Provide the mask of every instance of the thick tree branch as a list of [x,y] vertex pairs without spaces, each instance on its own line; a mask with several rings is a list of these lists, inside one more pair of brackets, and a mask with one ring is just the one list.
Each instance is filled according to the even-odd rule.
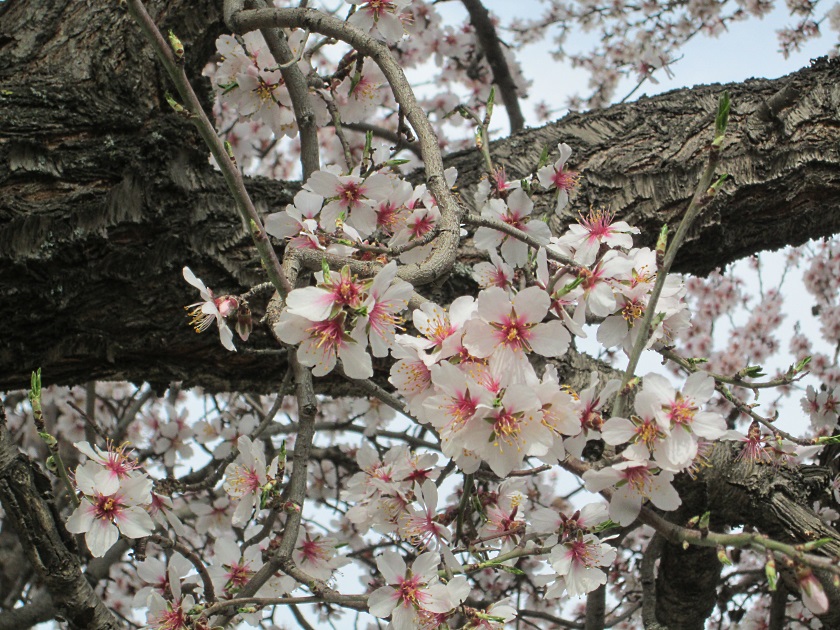
[[[257,351],[274,346],[260,330],[232,357],[209,334],[198,336],[185,325],[182,307],[196,299],[179,274],[186,263],[218,293],[238,293],[266,279],[245,227],[231,222],[230,198],[221,176],[208,165],[202,143],[190,126],[162,106],[160,95],[167,83],[139,40],[135,25],[114,5],[91,17],[59,3],[37,26],[27,23],[26,0],[8,8],[0,28],[0,42],[16,41],[25,26],[58,38],[53,43],[54,58],[36,60],[1,43],[4,61],[0,113],[0,294],[13,297],[0,306],[7,335],[0,350],[0,388],[23,388],[33,367],[43,366],[45,382],[78,383],[92,378],[146,380],[163,386],[174,380],[215,390],[252,389],[266,391],[285,374],[286,362]],[[734,105],[721,168],[732,175],[716,201],[704,212],[675,263],[675,270],[702,273],[749,253],[840,231],[840,217],[833,204],[840,190],[840,157],[834,129],[840,70],[837,62],[820,62],[787,78],[729,86]],[[705,159],[702,150],[720,87],[699,87],[587,114],[573,114],[554,124],[494,144],[494,158],[513,175],[524,175],[536,164],[542,147],[563,140],[573,144],[572,167],[583,170],[583,184],[571,208],[585,210],[590,204],[605,205],[642,229],[649,240],[665,220],[674,225],[685,209]],[[92,19],[100,20],[126,48],[104,50],[92,39],[90,59],[79,59],[68,77],[62,54],[64,27]],[[185,19],[177,30],[191,52],[207,51],[221,16],[169,2],[167,20],[181,12],[205,16],[200,24]],[[260,214],[281,209],[298,189],[296,185],[252,179],[245,184]],[[474,151],[450,157],[446,163],[457,167],[464,201],[483,172],[480,155]],[[474,288],[470,279],[455,274],[437,289],[437,300]],[[102,67],[129,67],[137,80],[99,78]],[[556,232],[573,218],[570,214],[550,219]],[[50,84],[50,106],[45,108],[41,91]],[[85,33],[97,30],[87,23],[73,28]],[[543,209],[552,205],[548,194],[541,197]],[[350,390],[335,379],[336,392]],[[799,95],[779,102],[778,94]]]

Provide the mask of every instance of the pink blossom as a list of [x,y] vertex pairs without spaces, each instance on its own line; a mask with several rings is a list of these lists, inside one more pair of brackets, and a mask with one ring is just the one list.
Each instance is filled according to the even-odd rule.
[[552,432],[541,422],[540,401],[533,393],[530,387],[523,385],[511,385],[506,388],[500,401],[491,406],[481,404],[465,430],[459,436],[461,447],[469,445],[488,464],[495,474],[502,478],[521,465],[526,455],[542,456],[546,454],[553,442]]
[[560,238],[559,242],[570,247],[575,250],[574,259],[584,265],[590,265],[595,262],[602,245],[612,248],[623,248],[628,249],[633,246],[632,234],[639,234],[639,229],[631,226],[624,221],[613,222],[613,214],[603,208],[591,210],[587,217],[581,216],[578,224],[571,225],[566,234]]
[[236,351],[232,341],[233,335],[225,320],[226,316],[233,313],[238,306],[237,300],[230,296],[224,296],[220,298],[215,298],[211,290],[207,288],[201,280],[196,277],[188,267],[184,267],[182,271],[184,277],[187,282],[199,290],[201,296],[204,301],[187,306],[188,314],[191,318],[191,322],[197,333],[205,330],[215,321],[219,330],[220,341],[225,348],[231,351]]
[[608,544],[603,542],[593,534],[579,535],[553,547],[549,556],[549,561],[552,567],[563,579],[547,590],[546,597],[557,597],[561,595],[564,587],[566,592],[573,597],[583,595],[594,590],[607,582],[607,575],[600,567],[609,567],[616,559],[616,550]]
[[630,525],[638,515],[644,500],[649,499],[657,508],[668,511],[675,510],[681,503],[681,498],[671,484],[674,476],[671,472],[658,470],[648,461],[624,461],[599,470],[590,469],[583,474],[586,489],[592,492],[599,492],[611,486],[615,486],[610,503],[610,518],[624,526]]
[[554,211],[559,214],[569,202],[569,193],[577,186],[580,176],[576,171],[566,169],[565,164],[572,152],[571,148],[565,143],[559,143],[557,148],[560,152],[560,158],[552,165],[548,165],[539,169],[537,175],[541,186],[549,190],[553,188],[557,190],[557,199]]
[[400,17],[400,11],[409,4],[411,0],[345,0],[351,4],[360,5],[355,13],[348,19],[349,23],[366,32],[380,35],[387,43],[395,43],[403,37],[403,27]]
[[[527,220],[533,210],[534,204],[522,188],[516,188],[511,192],[506,201],[501,199],[490,199],[482,211],[482,216],[493,219],[499,220],[529,235],[542,244],[547,244],[551,235],[550,229],[545,222],[538,220]],[[476,247],[488,251],[496,251],[501,245],[501,254],[504,260],[514,267],[524,267],[528,261],[528,245],[522,241],[492,228],[482,226],[475,232],[474,241]]]
[[373,592],[369,597],[368,602],[371,615],[381,618],[391,617],[395,630],[415,630],[419,625],[419,611],[426,611],[434,613],[446,613],[453,607],[446,587],[438,581],[437,568],[440,563],[440,555],[434,552],[426,552],[417,557],[409,571],[401,555],[389,549],[376,558],[377,565],[387,584]]
[[74,446],[92,461],[100,465],[102,469],[94,475],[95,486],[99,492],[107,495],[116,492],[119,487],[121,481],[137,475],[134,471],[138,469],[139,465],[125,453],[129,443],[123,444],[117,447],[110,443],[105,451],[94,445],[93,447],[86,441],[74,443]]
[[86,542],[92,554],[96,557],[102,557],[119,538],[120,533],[129,538],[139,538],[150,535],[154,527],[152,519],[141,506],[147,504],[151,501],[152,482],[147,476],[141,475],[125,479],[120,482],[117,490],[108,494],[100,493],[96,487],[96,475],[101,471],[101,467],[92,461],[76,468],[76,483],[79,489],[84,495],[79,506],[73,512],[65,525],[69,532],[79,534],[84,533]]
[[298,344],[297,357],[302,364],[313,368],[313,376],[324,376],[333,370],[340,358],[345,372],[350,378],[364,379],[373,376],[371,356],[366,352],[367,340],[365,332],[365,321],[362,317],[349,335],[345,330],[346,313],[342,312],[335,317],[323,321],[313,322],[309,319],[292,314],[284,309],[274,327],[275,334],[285,343]]
[[337,556],[337,541],[331,537],[313,536],[307,531],[301,531],[299,535],[292,557],[297,567],[314,578],[327,581],[336,569],[351,562],[349,558]]
[[384,357],[388,355],[389,349],[394,345],[395,329],[404,321],[398,315],[406,308],[413,292],[413,286],[397,277],[397,265],[395,261],[391,261],[378,272],[371,283],[368,290],[368,297],[364,305],[367,314],[369,331],[369,338],[373,356]]
[[505,291],[495,286],[479,292],[477,315],[467,323],[463,344],[472,355],[479,358],[489,357],[497,372],[509,375],[512,382],[524,382],[531,369],[526,355],[532,351],[543,356],[554,357],[564,355],[572,338],[559,320],[552,320],[546,323],[541,323],[548,311],[550,299],[546,292],[538,287],[529,287],[520,292],[511,300]]

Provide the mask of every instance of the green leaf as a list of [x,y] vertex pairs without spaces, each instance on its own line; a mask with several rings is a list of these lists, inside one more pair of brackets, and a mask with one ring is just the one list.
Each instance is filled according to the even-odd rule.
[[728,91],[724,91],[719,100],[718,110],[715,122],[715,137],[712,144],[717,147],[722,143],[728,123],[731,104],[730,97]]

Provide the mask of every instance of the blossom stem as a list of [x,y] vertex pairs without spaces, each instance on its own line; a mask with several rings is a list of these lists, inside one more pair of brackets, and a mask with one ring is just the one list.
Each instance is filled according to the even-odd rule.
[[[529,245],[535,249],[539,249],[545,245],[523,231],[500,220],[473,214],[468,214],[463,217],[464,224],[490,228],[502,232],[519,240]],[[557,262],[577,268],[580,266],[573,260],[546,247],[546,253],[548,258]]]
[[187,115],[194,124],[213,155],[236,202],[237,208],[246,225],[251,225],[250,232],[270,280],[283,296],[292,290],[293,286],[283,274],[278,257],[270,241],[255,207],[245,187],[242,174],[233,162],[205,112],[186,75],[183,65],[176,60],[171,48],[146,10],[142,0],[128,0],[129,11],[138,23],[145,37],[154,50],[174,84],[181,98],[185,102]]

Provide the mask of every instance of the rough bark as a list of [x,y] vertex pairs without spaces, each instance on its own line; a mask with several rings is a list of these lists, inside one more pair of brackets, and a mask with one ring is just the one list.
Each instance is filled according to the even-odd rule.
[[[45,383],[81,383],[96,378],[201,385],[213,390],[269,390],[283,379],[287,363],[263,333],[235,354],[226,353],[212,334],[196,335],[185,324],[183,306],[197,299],[180,275],[181,266],[188,265],[216,291],[238,293],[264,279],[254,250],[237,219],[220,176],[208,165],[204,149],[190,125],[169,111],[162,96],[169,85],[120,3],[17,0],[0,4],[0,286],[3,340],[0,344],[0,390],[25,387],[31,370],[42,366]],[[677,261],[677,270],[700,274],[754,252],[836,233],[840,228],[835,202],[840,188],[840,151],[836,142],[840,84],[840,63],[822,61],[781,80],[693,88],[585,114],[574,114],[543,128],[526,130],[494,144],[494,155],[512,177],[531,172],[543,147],[567,141],[576,151],[569,165],[585,175],[572,211],[604,205],[644,231],[640,241],[649,245],[663,223],[676,224],[687,204],[704,163],[717,96],[728,88],[735,102],[721,168],[732,175],[723,192],[705,212]],[[63,545],[30,463],[11,450],[0,426],[0,489],[7,515],[14,513],[24,529],[38,521],[51,554],[43,558],[42,543],[16,526],[33,566],[54,576],[58,593],[52,601],[69,619],[100,610],[84,590],[77,563]],[[730,461],[720,463],[721,478],[705,482],[704,499],[690,506],[742,511],[718,518],[721,525],[748,523],[785,540],[807,540],[820,524],[807,507],[813,497],[808,485],[751,484],[756,471],[737,470]],[[201,95],[210,100],[199,70],[222,29],[217,3],[209,0],[149,2],[161,27],[174,29],[187,46],[190,72]],[[663,553],[657,615],[677,627],[692,584],[672,578],[685,567],[712,567],[701,553],[688,559],[667,546]],[[263,212],[280,209],[298,189],[295,184],[253,179],[249,190]],[[449,157],[460,173],[459,186],[466,204],[482,172],[482,161],[474,151]],[[461,269],[424,292],[441,299],[472,286]],[[686,610],[707,612],[716,577],[713,570],[703,591]],[[550,222],[557,232],[573,218],[571,210]],[[572,375],[584,359],[574,356],[566,361]],[[550,195],[543,194],[542,209],[552,206]],[[387,364],[378,364],[378,374],[387,374]],[[466,260],[476,254],[465,247]]]

